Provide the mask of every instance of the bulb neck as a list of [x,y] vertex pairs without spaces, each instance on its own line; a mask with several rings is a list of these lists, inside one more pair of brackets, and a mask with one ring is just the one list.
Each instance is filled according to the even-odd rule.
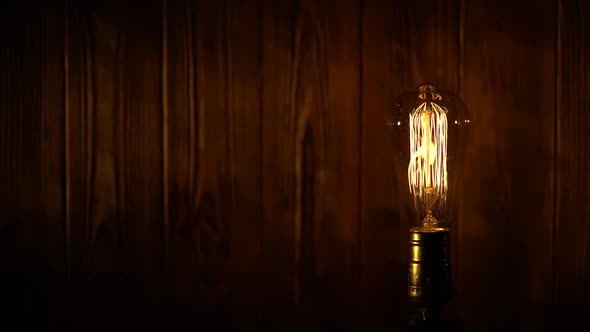
[[430,213],[429,212],[425,218],[424,217],[423,223],[423,227],[426,228],[438,228],[438,220]]

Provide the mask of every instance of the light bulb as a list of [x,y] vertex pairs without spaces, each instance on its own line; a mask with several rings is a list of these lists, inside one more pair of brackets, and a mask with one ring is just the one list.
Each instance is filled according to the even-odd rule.
[[470,120],[465,106],[461,99],[450,93],[440,90],[432,84],[426,83],[419,86],[415,91],[403,94],[395,99],[391,125],[392,129],[396,167],[407,169],[407,179],[397,179],[401,182],[407,180],[405,185],[413,203],[412,217],[412,229],[423,230],[449,227],[456,217],[456,205],[461,183],[462,171]]
[[432,84],[426,83],[421,85],[414,91],[403,94],[395,99],[391,118],[389,123],[392,128],[396,174],[408,174],[397,178],[398,184],[403,186],[408,194],[412,205],[411,214],[410,241],[411,253],[408,278],[408,293],[411,300],[420,306],[422,319],[437,315],[432,313],[450,298],[450,271],[449,238],[450,229],[457,215],[457,203],[461,185],[464,157],[466,151],[470,119],[465,106],[461,99],[448,92],[442,91]]

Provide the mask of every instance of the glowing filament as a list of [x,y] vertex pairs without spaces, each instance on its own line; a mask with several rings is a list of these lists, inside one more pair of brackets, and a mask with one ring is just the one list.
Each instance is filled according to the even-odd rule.
[[410,114],[410,161],[408,169],[409,189],[414,198],[414,203],[418,211],[422,211],[424,215],[423,225],[427,227],[435,227],[438,222],[434,216],[443,212],[447,193],[447,119],[446,112],[436,104],[429,101],[423,103]]

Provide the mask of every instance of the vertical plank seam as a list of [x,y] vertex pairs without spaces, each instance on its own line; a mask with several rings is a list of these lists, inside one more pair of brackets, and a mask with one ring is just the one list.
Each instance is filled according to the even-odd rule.
[[129,257],[128,248],[125,239],[129,231],[128,211],[127,208],[129,182],[130,165],[125,158],[128,150],[132,150],[133,146],[130,139],[135,134],[131,131],[135,129],[131,124],[129,119],[131,116],[126,110],[134,108],[133,99],[129,98],[127,91],[128,85],[124,75],[125,71],[126,43],[124,34],[117,30],[115,41],[115,49],[114,53],[115,59],[113,78],[114,82],[113,95],[112,126],[114,146],[113,147],[113,155],[114,175],[113,179],[115,199],[114,200],[117,211],[116,215],[115,234],[119,235],[114,237],[114,241],[118,246],[124,261],[128,261]]
[[[577,102],[579,109],[584,110],[585,100],[584,96],[586,92],[586,72],[582,69],[586,68],[585,64],[586,58],[585,56],[586,52],[586,28],[585,15],[581,14],[579,16],[580,33],[581,35],[579,48],[580,52],[578,56],[579,60],[579,67],[583,70],[579,70],[579,75],[580,83],[579,81],[580,92],[578,95]],[[583,238],[584,248],[582,259],[583,265],[582,276],[583,284],[581,288],[583,291],[582,296],[586,297],[588,286],[587,277],[588,265],[589,267],[588,253],[589,237],[588,239],[589,222],[583,218],[582,221],[584,228]],[[576,12],[578,13],[589,13],[584,11],[586,2],[585,1],[577,3],[582,7]],[[580,144],[581,152],[580,150],[580,155],[584,155],[586,144]],[[579,162],[583,170],[586,163],[586,159]],[[582,116],[581,122],[583,129],[585,125],[585,116]],[[576,126],[576,132],[583,132]]]
[[[85,204],[84,210],[85,232],[85,237],[84,242],[89,252],[93,245],[93,231],[91,223],[92,218],[91,213],[92,207],[93,189],[94,185],[92,176],[94,166],[93,149],[94,138],[93,133],[94,87],[94,77],[93,50],[93,41],[91,37],[92,22],[87,22],[84,27],[84,63],[85,67],[84,84],[85,105],[86,109],[81,113],[85,115],[82,126],[84,127],[84,147],[85,151],[83,160],[85,165],[84,184],[85,190],[84,194]],[[92,20],[91,14],[87,13],[87,19]]]
[[[359,73],[359,93],[358,116],[358,135],[359,139],[358,146],[358,190],[357,223],[357,267],[356,265],[357,273],[356,280],[358,288],[357,291],[357,310],[362,308],[363,302],[362,297],[363,284],[362,280],[363,274],[362,263],[363,243],[362,239],[363,221],[363,210],[364,206],[363,195],[363,136],[363,101],[364,103],[363,79],[363,0],[358,0],[358,29],[359,37],[358,35]],[[356,322],[360,323],[364,321],[364,311],[360,315],[361,322]],[[365,324],[358,324],[359,327]]]
[[[196,3],[188,0],[183,3],[188,9],[186,27],[189,35],[185,39],[188,50],[186,57],[188,61],[189,74],[188,78],[187,95],[189,106],[189,149],[188,153],[189,159],[188,175],[189,179],[189,193],[186,199],[187,207],[186,213],[188,220],[185,222],[192,227],[196,227],[193,220],[198,213],[195,209],[199,209],[202,189],[199,185],[201,180],[201,157],[205,148],[204,111],[204,94],[201,93],[203,88],[200,75],[202,74],[203,68],[199,67],[200,45],[200,34],[202,30],[198,16],[201,10]],[[201,310],[198,308],[201,303],[198,298],[193,298],[191,303],[193,307],[196,306],[196,322],[200,322],[203,316]],[[198,286],[201,278],[198,274],[196,280],[190,283],[193,294],[198,294]],[[197,270],[201,267],[198,255],[198,248],[196,252],[192,254],[193,260],[197,259],[196,266],[192,267],[191,271]],[[200,246],[198,238],[189,240]]]
[[[193,135],[198,134],[197,143],[197,153],[193,159],[193,167],[197,169],[193,171],[193,177],[195,182],[194,187],[197,195],[197,199],[200,200],[202,188],[198,185],[202,176],[200,169],[202,155],[206,145],[205,120],[205,107],[204,103],[205,97],[201,90],[203,89],[204,74],[205,70],[201,67],[199,62],[202,53],[203,58],[207,58],[204,53],[199,44],[201,41],[200,33],[203,33],[204,28],[199,22],[200,8],[195,7],[190,16],[192,28],[192,34],[196,28],[196,39],[193,33],[191,40],[191,61],[193,68],[193,88],[197,93],[192,97],[193,103],[193,112],[198,111],[197,117],[198,127],[193,127]],[[196,147],[193,144],[193,149]]]
[[162,297],[161,329],[165,331],[166,321],[166,303],[168,268],[168,238],[169,216],[169,200],[168,157],[168,132],[169,128],[168,90],[167,84],[168,80],[168,68],[167,64],[168,58],[167,45],[167,4],[166,0],[162,0],[162,51],[162,70],[161,74],[162,94],[162,150],[163,194],[163,257],[162,262],[163,262]]
[[[201,136],[198,137],[198,149],[195,149],[195,97],[199,99],[198,90],[195,83],[196,76],[194,60],[194,50],[195,46],[194,41],[194,9],[189,6],[187,1],[183,3],[187,7],[186,24],[184,37],[187,50],[184,55],[187,62],[188,76],[186,90],[188,102],[189,135],[188,140],[188,149],[189,163],[187,171],[189,189],[189,199],[193,200],[195,193],[196,184],[195,167],[196,159],[195,150],[200,151],[201,143]],[[199,112],[198,122],[201,123],[200,113]],[[189,211],[189,217],[192,212]]]
[[[263,50],[262,45],[262,19],[262,0],[256,0],[256,38],[258,41],[258,51],[257,76],[258,84],[257,88],[258,94],[258,184],[258,200],[257,204],[258,208],[257,214],[259,231],[260,236],[258,246],[258,258],[257,267],[258,271],[263,271],[264,253],[264,221],[265,217],[264,212],[263,187],[262,176],[264,169],[263,149],[262,146],[263,142],[262,137],[264,134],[262,123],[263,119],[262,108],[263,99],[262,98],[262,91],[263,87],[262,80],[262,66],[263,62],[262,55]],[[266,321],[266,312],[264,288],[264,283],[265,277],[264,273],[258,273],[258,293],[259,291],[258,305],[260,311],[257,324],[259,329],[264,331],[264,325]]]
[[69,26],[69,0],[64,0],[64,49],[63,53],[64,69],[64,133],[64,152],[65,164],[64,173],[65,199],[64,203],[65,213],[65,248],[66,282],[65,289],[67,294],[71,278],[71,239],[70,235],[71,229],[71,216],[70,212],[71,204],[70,200],[71,196],[70,188],[71,184],[70,171],[70,130],[69,126],[70,110],[69,79],[69,60],[68,56],[69,50],[69,36],[68,32]]
[[[225,132],[226,144],[226,168],[222,170],[222,174],[217,176],[218,186],[218,207],[224,205],[229,197],[229,211],[225,214],[221,211],[221,221],[223,229],[226,233],[228,238],[228,244],[231,251],[235,245],[233,239],[235,235],[235,222],[238,218],[240,208],[238,205],[236,178],[236,139],[235,122],[236,112],[234,98],[235,93],[234,88],[233,57],[233,41],[230,39],[234,36],[233,29],[233,13],[235,9],[231,7],[230,0],[221,1],[222,9],[222,16],[225,20],[222,30],[222,38],[224,42],[221,46],[222,66],[221,64],[224,77],[225,118],[226,124]],[[229,193],[228,198],[226,185],[222,179],[227,176],[229,177]],[[234,258],[235,256],[230,258],[230,265]],[[230,307],[229,311],[233,314],[235,314]]]
[[[236,186],[235,171],[235,166],[236,154],[235,148],[236,134],[234,128],[234,122],[235,113],[233,97],[234,91],[232,65],[232,43],[230,40],[232,33],[232,10],[229,3],[230,0],[223,1],[223,9],[226,19],[225,26],[223,30],[223,35],[225,42],[222,52],[225,60],[225,74],[225,103],[227,127],[226,135],[227,147],[227,154],[228,170],[223,170],[229,172],[230,185],[231,211],[229,214],[230,219],[234,217],[238,209],[237,204],[235,190]],[[231,225],[228,225],[228,230],[231,234]],[[220,191],[223,193],[223,189]]]
[[[260,266],[259,271],[264,271],[265,261],[265,232],[266,218],[265,207],[264,182],[264,131],[264,86],[263,82],[264,78],[263,70],[264,58],[263,32],[264,30],[264,16],[262,0],[258,0],[257,5],[258,25],[257,30],[259,66],[258,78],[259,108],[259,174],[258,183],[260,211],[263,211],[260,214]],[[261,315],[262,322],[260,330],[265,331],[268,326],[266,289],[265,286],[266,277],[265,273],[260,273],[260,277]]]
[[293,214],[293,269],[294,275],[293,280],[294,330],[299,331],[301,324],[302,313],[301,306],[300,265],[301,247],[301,209],[302,209],[301,150],[300,142],[298,138],[298,118],[296,113],[297,109],[297,94],[299,74],[298,69],[299,63],[298,50],[299,34],[298,1],[294,0],[292,3],[295,8],[291,13],[291,61],[290,96],[290,100],[289,104],[290,108],[290,119],[292,128],[293,150],[293,165],[294,169],[293,186],[294,190],[295,206]]
[[[226,166],[221,169],[222,174],[217,174],[218,198],[217,210],[220,215],[220,221],[222,228],[226,233],[228,243],[230,250],[234,249],[235,243],[233,239],[235,235],[235,221],[240,211],[237,200],[236,189],[237,188],[236,181],[235,165],[236,157],[236,133],[234,127],[236,112],[234,98],[234,87],[232,47],[232,41],[233,33],[232,29],[233,11],[230,4],[230,0],[221,1],[221,6],[222,16],[225,20],[221,30],[221,37],[223,41],[220,46],[222,59],[220,67],[224,77],[223,84],[225,119],[226,158],[224,161]],[[219,210],[219,207],[224,205],[229,198],[229,211],[225,213]],[[223,179],[222,178],[229,177],[229,189]],[[230,308],[227,310],[233,315],[235,315],[235,311]],[[230,264],[233,264],[234,256],[229,259]]]
[[559,120],[559,113],[561,98],[561,35],[561,20],[562,8],[560,0],[555,1],[556,11],[555,9],[556,17],[555,38],[554,81],[554,89],[555,96],[554,100],[553,149],[553,212],[551,257],[552,283],[551,300],[553,306],[555,306],[557,299],[557,280],[558,276],[557,265],[557,235],[559,223],[559,209],[558,186],[560,177],[558,170],[559,136],[560,131]]
[[[205,131],[206,94],[204,93],[205,87],[206,72],[201,61],[206,61],[206,55],[201,43],[203,39],[201,35],[207,34],[206,30],[201,22],[201,12],[203,9],[196,4],[195,8],[191,12],[190,19],[192,24],[191,33],[193,33],[190,41],[192,54],[190,55],[191,63],[193,67],[192,74],[192,78],[193,88],[195,92],[193,97],[192,90],[190,99],[193,101],[193,113],[197,112],[197,126],[192,126],[192,136],[198,135],[197,140],[196,149],[197,153],[191,152],[192,160],[193,164],[191,169],[191,173],[193,177],[193,191],[189,207],[190,219],[190,223],[193,224],[193,218],[200,218],[200,212],[203,196],[207,199],[206,177],[203,176],[202,165],[206,150],[207,139]],[[197,305],[197,320],[199,323],[203,317],[203,312],[198,307],[202,303],[198,298],[193,301],[193,305]],[[198,292],[198,287],[203,277],[198,276],[192,284],[194,292]],[[200,247],[201,244],[199,239],[190,239]],[[201,262],[197,260],[197,265],[193,268],[198,270],[201,266]],[[195,255],[198,260],[199,249],[197,249]],[[195,143],[191,142],[193,150],[195,148]],[[214,214],[217,216],[217,209]],[[199,59],[202,54],[203,59]]]
[[[118,245],[122,257],[124,262],[128,262],[130,256],[126,239],[130,228],[128,204],[130,175],[132,167],[130,163],[125,158],[129,150],[133,150],[133,141],[130,139],[136,134],[128,110],[132,110],[135,106],[134,99],[129,96],[129,82],[125,76],[127,50],[126,43],[127,35],[123,31],[117,29],[115,41],[115,60],[113,77],[114,83],[113,95],[112,128],[114,135],[113,155],[114,173],[113,183],[114,185],[115,205],[117,209],[116,218],[114,242]],[[141,118],[136,119],[141,121]]]

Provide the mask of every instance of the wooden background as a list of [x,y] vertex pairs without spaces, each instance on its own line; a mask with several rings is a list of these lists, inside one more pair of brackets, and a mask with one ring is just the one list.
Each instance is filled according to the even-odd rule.
[[162,0],[52,1],[37,8],[23,0],[1,10],[0,93],[0,260],[2,320],[20,326],[69,331],[398,331],[407,317],[405,288],[408,232],[407,201],[399,195],[389,153],[391,143],[384,123],[394,97],[428,80],[461,96],[470,110],[472,126],[465,191],[453,235],[454,297],[443,313],[467,331],[546,330],[554,326],[586,325],[590,308],[590,22],[590,2],[582,0],[425,0],[248,0]]

